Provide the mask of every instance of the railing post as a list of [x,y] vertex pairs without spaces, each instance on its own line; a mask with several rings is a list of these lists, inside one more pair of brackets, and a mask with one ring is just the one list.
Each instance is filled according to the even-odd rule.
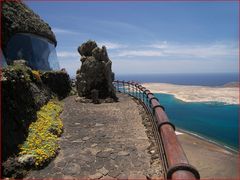
[[134,98],[135,96],[135,82],[132,82],[133,94]]
[[118,80],[116,81],[117,87],[117,91],[120,92],[119,89],[119,81]]
[[135,87],[136,83],[134,81],[133,83],[133,87],[134,91],[133,96],[136,97],[136,85]]
[[144,88],[142,88],[142,96],[143,101],[145,104],[144,97],[145,97],[144,90],[143,89],[146,89]]
[[139,95],[138,93],[139,97],[139,100],[142,101],[141,96],[141,85],[139,83],[138,88]]
[[130,93],[131,97],[133,93],[132,85],[132,81],[130,81]]
[[137,88],[138,98],[140,101],[140,97],[139,94],[140,96],[139,84],[137,84]]
[[140,90],[140,86],[142,85],[138,84],[138,97],[140,101],[141,99]]
[[136,98],[139,99],[138,96],[138,83],[135,84],[136,94]]

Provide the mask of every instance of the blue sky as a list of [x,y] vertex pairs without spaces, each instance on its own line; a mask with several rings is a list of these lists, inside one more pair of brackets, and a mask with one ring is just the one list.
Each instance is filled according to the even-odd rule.
[[100,46],[105,44],[108,50],[109,56],[113,63],[113,71],[118,74],[183,73],[201,73],[238,72],[238,6],[237,2],[26,2],[26,4],[44,19],[52,28],[55,33],[58,43],[57,48],[57,52],[61,67],[66,69],[72,76],[80,66],[80,56],[77,51],[77,47],[87,40],[95,40]]

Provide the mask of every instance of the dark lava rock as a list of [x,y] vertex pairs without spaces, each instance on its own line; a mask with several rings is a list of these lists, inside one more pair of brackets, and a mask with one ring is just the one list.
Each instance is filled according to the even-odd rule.
[[17,63],[13,66],[9,66],[2,69],[2,77],[1,81],[2,87],[1,86],[2,92],[2,157],[5,161],[9,156],[18,152],[18,145],[24,142],[27,135],[27,130],[30,123],[36,119],[36,113],[38,109],[48,102],[51,97],[51,93],[41,81],[40,79],[36,78],[31,69],[24,65],[24,63],[21,64],[22,60]]
[[69,76],[66,71],[47,71],[49,72],[45,72],[41,75],[41,79],[44,84],[49,88],[50,88],[51,91],[57,95],[59,99],[63,99],[63,98],[67,97],[70,92],[72,88],[71,87],[71,81]]
[[[36,120],[37,112],[40,108],[44,105],[56,94],[60,99],[66,97],[71,90],[71,84],[69,76],[65,71],[52,71],[46,72],[34,71],[25,64],[27,63],[23,60],[18,60],[13,63],[14,64],[2,69],[1,87],[2,91],[2,150],[2,161],[5,162],[6,166],[14,165],[13,161],[6,161],[10,158],[14,156],[19,152],[18,145],[24,142],[28,134],[28,128],[31,123]],[[6,170],[5,167],[3,169],[6,175],[12,172],[11,170]]]
[[21,178],[22,178],[27,174],[27,170],[26,169],[22,164],[17,161],[17,158],[16,158],[10,157],[12,158],[7,158],[9,159],[2,164],[2,165],[4,168],[2,169],[2,173],[4,177]]
[[97,47],[97,45],[95,41],[88,41],[84,43],[79,47],[78,46],[78,51],[81,56],[92,56],[92,53],[93,49]]
[[[82,44],[78,49],[79,53],[80,53],[81,57],[82,64],[80,69],[77,72],[76,80],[77,79],[76,85],[79,97],[85,97],[91,99],[93,90],[99,92],[97,93],[96,93],[100,99],[104,99],[109,97],[117,101],[116,92],[115,94],[115,89],[112,83],[114,79],[114,75],[111,68],[112,64],[112,63],[108,56],[107,52],[106,47],[103,46],[102,48],[97,47],[97,45],[95,41],[86,41],[88,42]],[[96,100],[95,98],[94,103]]]
[[11,37],[17,33],[30,33],[38,35],[44,37],[48,39],[56,45],[57,43],[54,33],[51,31],[51,27],[46,23],[36,14],[28,7],[23,3],[20,1],[2,1],[2,9],[1,14],[2,20],[1,29],[2,37],[5,37],[1,40],[3,41],[2,47],[4,55],[5,54],[7,44]]

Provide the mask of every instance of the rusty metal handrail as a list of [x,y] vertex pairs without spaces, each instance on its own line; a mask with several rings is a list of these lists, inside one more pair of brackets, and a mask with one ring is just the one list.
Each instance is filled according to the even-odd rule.
[[199,173],[197,169],[191,165],[190,165],[181,145],[180,144],[175,133],[175,126],[169,121],[164,108],[159,102],[159,101],[150,90],[147,89],[141,85],[135,82],[117,81],[112,82],[115,86],[117,91],[125,93],[130,95],[134,97],[144,104],[149,110],[156,121],[158,132],[161,138],[162,143],[165,156],[167,163],[167,167],[166,178],[175,180],[176,179],[200,179]]

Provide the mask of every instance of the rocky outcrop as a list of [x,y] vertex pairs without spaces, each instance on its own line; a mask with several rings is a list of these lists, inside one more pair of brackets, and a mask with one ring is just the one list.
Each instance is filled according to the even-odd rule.
[[66,97],[71,90],[69,75],[64,71],[53,71],[42,73],[44,72],[35,71],[26,66],[26,61],[20,60],[16,60],[13,65],[2,69],[1,87],[2,91],[2,157],[4,162],[9,156],[18,153],[18,145],[23,143],[28,133],[28,127],[30,123],[36,120],[36,112],[44,105],[54,96],[56,96],[60,99]]
[[1,27],[2,39],[2,45],[3,53],[5,54],[7,44],[11,37],[17,33],[29,33],[38,35],[44,37],[53,42],[56,46],[57,42],[54,34],[51,30],[51,27],[46,23],[36,14],[29,8],[23,3],[19,1],[3,1],[2,4],[2,12],[1,10],[2,16],[2,23]]
[[71,81],[69,76],[66,71],[50,71],[46,72],[45,71],[42,75],[41,73],[41,79],[44,84],[50,89],[50,91],[57,95],[58,98],[61,99],[62,99],[68,96],[72,88],[71,87]]
[[104,99],[109,97],[115,100],[116,101],[117,99],[114,87],[112,83],[114,79],[114,74],[111,69],[112,63],[108,56],[107,51],[105,45],[101,48],[98,47],[95,41],[86,41],[88,42],[82,44],[78,49],[78,51],[81,55],[81,59],[80,59],[82,63],[81,67],[77,72],[76,80],[77,79],[76,85],[78,94],[81,97],[85,97],[97,102],[97,98]]
[[18,152],[18,145],[22,143],[26,137],[29,124],[36,119],[36,111],[47,102],[51,97],[51,93],[41,81],[38,75],[31,70],[31,69],[24,65],[24,61],[19,60],[12,66],[7,67],[2,69],[2,78],[0,83],[2,84],[2,140],[2,144],[3,160],[6,160],[9,156]]

